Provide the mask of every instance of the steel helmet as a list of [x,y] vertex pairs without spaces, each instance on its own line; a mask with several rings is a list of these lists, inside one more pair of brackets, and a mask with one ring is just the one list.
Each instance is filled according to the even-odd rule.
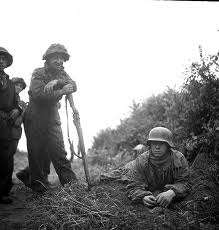
[[147,141],[147,145],[150,145],[150,142],[153,141],[159,141],[167,143],[170,147],[174,147],[173,141],[173,137],[172,133],[169,129],[162,127],[156,127],[152,129],[149,133],[148,139]]
[[14,77],[14,78],[11,79],[11,80],[14,84],[19,83],[21,83],[23,85],[23,89],[27,88],[26,87],[26,84],[23,78]]
[[13,57],[12,56],[5,48],[1,47],[0,48],[0,55],[4,55],[6,57],[7,61],[7,67],[11,66],[11,65],[13,62]]
[[133,150],[138,151],[142,151],[146,150],[146,149],[145,145],[141,144],[139,144],[133,148]]
[[70,56],[67,50],[64,45],[58,44],[51,44],[44,54],[42,59],[45,60],[47,60],[52,54],[59,53],[63,55],[65,61],[68,61]]

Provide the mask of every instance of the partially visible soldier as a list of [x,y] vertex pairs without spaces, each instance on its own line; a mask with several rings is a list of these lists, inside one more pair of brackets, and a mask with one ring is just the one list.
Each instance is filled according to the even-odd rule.
[[14,136],[13,129],[16,118],[21,114],[22,110],[19,106],[14,86],[8,75],[4,71],[4,69],[10,66],[13,62],[13,58],[11,54],[4,48],[0,46],[0,204],[9,204],[13,201],[9,195],[10,191],[12,187],[12,177],[14,161],[13,157],[15,152],[16,152],[17,142]]
[[134,159],[139,156],[139,155],[143,153],[147,150],[146,146],[142,144],[139,144],[133,148],[134,152]]
[[26,107],[26,103],[20,99],[20,98],[19,94],[26,88],[26,84],[23,78],[19,78],[15,77],[11,79],[11,80],[15,87],[16,97],[19,105],[22,109],[22,113],[17,117],[14,123],[13,131],[14,135],[14,138],[17,142],[17,146],[22,134],[22,128],[21,126],[23,122]]
[[30,186],[34,192],[43,192],[48,189],[47,182],[47,175],[44,170],[45,166],[43,162],[44,154],[49,153],[49,157],[53,164],[62,186],[72,181],[77,181],[76,174],[72,171],[70,161],[66,158],[67,154],[64,148],[64,143],[60,119],[58,111],[59,107],[59,101],[63,95],[71,94],[77,90],[76,84],[68,75],[64,70],[63,63],[68,61],[70,56],[64,46],[60,44],[52,44],[47,50],[43,57],[45,61],[44,67],[42,68],[35,69],[32,76],[29,91],[29,103],[25,115],[25,131],[27,142],[28,155],[30,171]]
[[129,178],[129,182],[127,186],[128,193],[128,197],[134,202],[138,202],[145,204],[149,208],[153,208],[157,206],[166,208],[175,200],[185,197],[189,191],[189,169],[188,164],[186,159],[182,153],[173,149],[174,145],[172,132],[168,129],[163,127],[157,127],[150,130],[149,137],[147,143],[149,147],[149,151],[142,154],[135,160],[130,169],[126,175],[127,178]]

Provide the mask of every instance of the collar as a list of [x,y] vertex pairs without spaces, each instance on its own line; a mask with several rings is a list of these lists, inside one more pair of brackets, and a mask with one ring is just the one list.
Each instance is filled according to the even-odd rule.
[[149,162],[156,167],[160,167],[165,168],[169,166],[171,164],[172,160],[172,150],[170,149],[169,153],[166,155],[160,158],[158,158],[154,157],[150,149],[149,153]]

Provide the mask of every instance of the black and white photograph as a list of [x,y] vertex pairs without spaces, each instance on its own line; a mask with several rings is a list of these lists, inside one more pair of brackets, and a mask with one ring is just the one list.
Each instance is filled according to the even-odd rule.
[[215,230],[219,228],[219,1],[102,0],[31,0],[9,0],[0,2],[1,31],[0,35],[0,230],[188,230]]

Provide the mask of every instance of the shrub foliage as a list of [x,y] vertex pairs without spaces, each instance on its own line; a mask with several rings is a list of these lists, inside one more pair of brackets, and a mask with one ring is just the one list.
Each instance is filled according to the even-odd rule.
[[217,76],[219,67],[217,55],[203,55],[201,47],[200,47],[200,58],[197,62],[192,62],[190,66],[185,70],[185,80],[179,91],[168,87],[164,92],[157,95],[153,95],[140,103],[133,102],[131,109],[130,116],[120,122],[120,123],[115,129],[107,128],[100,131],[94,139],[92,149],[105,149],[110,150],[108,154],[116,155],[120,149],[129,149],[140,143],[145,144],[149,130],[156,126],[164,126],[170,129],[174,133],[176,145],[178,146],[184,146],[187,156],[192,158],[200,151],[212,152],[212,144],[215,127],[218,126],[219,106],[219,80]]

